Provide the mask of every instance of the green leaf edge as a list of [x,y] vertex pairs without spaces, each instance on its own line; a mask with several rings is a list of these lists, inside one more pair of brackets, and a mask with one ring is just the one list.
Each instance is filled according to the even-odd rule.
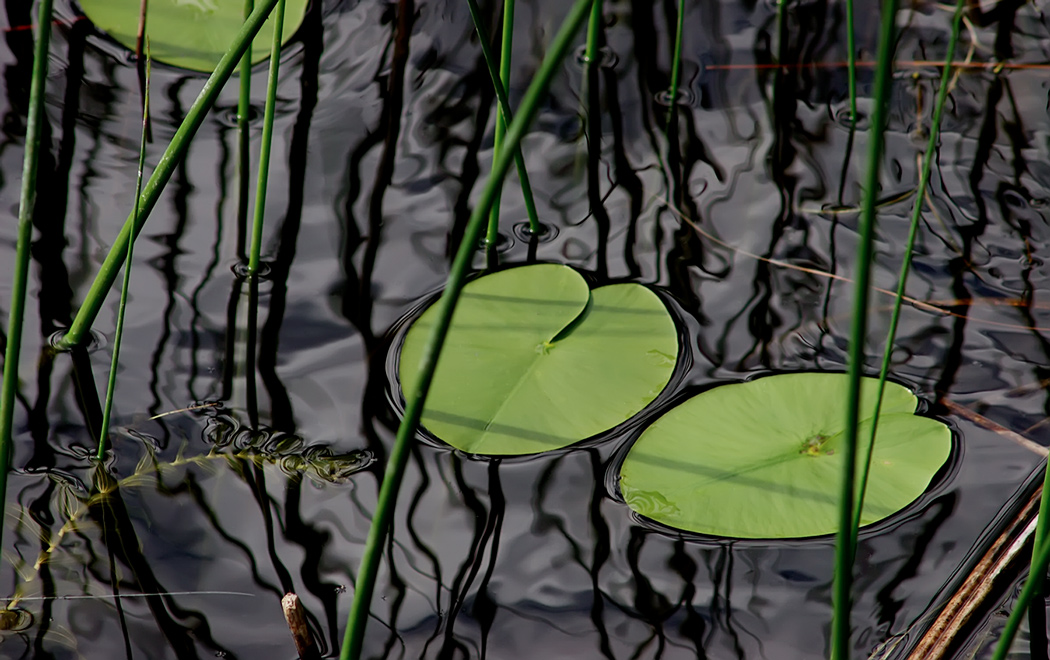
[[[657,491],[635,488],[631,483],[631,459],[647,434],[670,416],[685,414],[690,403],[703,396],[718,390],[724,391],[747,386],[782,377],[829,376],[845,380],[847,374],[827,372],[801,372],[801,373],[769,375],[747,381],[716,386],[692,396],[666,411],[649,425],[631,445],[620,464],[617,474],[618,489],[624,501],[636,514],[677,530],[717,537],[756,540],[796,539],[820,537],[835,533],[836,527],[828,526],[802,534],[779,534],[749,533],[746,524],[733,534],[714,526],[681,524],[675,519],[678,506]],[[936,432],[941,445],[932,455],[940,457],[934,466],[927,467],[922,485],[909,500],[889,511],[874,514],[868,509],[879,508],[870,497],[866,499],[862,527],[881,522],[905,510],[927,492],[934,478],[948,462],[954,447],[954,435],[949,426],[940,420],[915,414],[919,399],[904,386],[887,380],[875,453],[880,454],[879,442],[890,442],[883,434],[886,426],[906,417],[913,427],[927,426],[927,430],[914,432],[913,436]],[[866,406],[862,404],[860,438],[863,445],[858,448],[858,462],[865,458],[873,408],[873,396]],[[753,468],[759,470],[784,461],[784,456],[770,458]],[[864,393],[874,393],[877,379],[863,378]],[[845,432],[844,428],[827,438],[828,443],[843,439]],[[837,498],[838,486],[837,480],[833,487],[828,487],[827,492],[830,497]],[[910,405],[903,409],[904,400],[910,401]],[[869,495],[873,487],[869,480]],[[845,419],[839,425],[845,427]]]
[[[451,442],[426,427],[425,420],[428,411],[424,410],[424,419],[420,426],[422,430],[443,444],[472,455],[500,457],[525,456],[535,455],[566,448],[607,432],[630,421],[647,408],[665,392],[673,379],[674,372],[679,363],[681,348],[678,326],[663,299],[648,286],[636,283],[618,283],[590,289],[582,275],[572,267],[563,264],[541,263],[506,268],[483,275],[467,283],[464,289],[465,296],[469,287],[480,280],[511,271],[531,268],[548,267],[560,269],[578,279],[586,289],[587,300],[576,315],[551,336],[550,343],[560,341],[575,331],[580,322],[591,310],[594,292],[615,287],[636,287],[651,296],[651,300],[664,314],[674,345],[674,356],[663,383],[647,402],[623,420],[587,435],[534,451],[485,452]],[[405,349],[412,331],[432,308],[431,302],[408,326],[397,349],[398,360],[395,366],[399,388],[404,398],[406,389],[413,385],[414,371],[406,371]]]

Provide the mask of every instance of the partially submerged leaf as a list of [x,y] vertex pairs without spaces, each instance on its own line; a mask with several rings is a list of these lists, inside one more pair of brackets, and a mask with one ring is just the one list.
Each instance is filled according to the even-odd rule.
[[[147,27],[152,59],[176,66],[210,73],[230,45],[244,21],[243,10],[244,3],[238,0],[150,0],[148,7]],[[134,51],[137,37],[140,6],[140,0],[79,0],[80,7],[92,23],[126,48]],[[282,34],[284,42],[291,38],[300,25],[305,14],[308,0],[286,0],[286,11]],[[252,62],[258,62],[268,58],[273,36],[273,20],[271,16],[252,42]]]
[[[630,450],[621,467],[620,489],[628,505],[639,514],[679,529],[711,535],[741,538],[794,538],[829,534],[837,531],[845,436],[847,375],[842,374],[808,373],[772,376],[710,389],[675,407],[653,423]],[[914,415],[918,399],[901,385],[887,382],[861,522],[868,525],[892,515],[920,497],[951,452],[951,431],[942,422]],[[863,379],[859,443],[866,448],[874,408],[877,380]],[[858,449],[858,466],[866,451]]]
[[[677,330],[665,306],[653,292],[638,284],[617,284],[590,290],[580,274],[565,265],[542,264],[504,270],[467,283],[457,306],[421,421],[432,434],[459,449],[472,453],[498,455],[532,454],[564,447],[614,427],[635,415],[658,396],[670,379],[678,354]],[[409,393],[416,387],[418,367],[436,315],[431,307],[410,327],[401,350],[399,373],[403,391]]]

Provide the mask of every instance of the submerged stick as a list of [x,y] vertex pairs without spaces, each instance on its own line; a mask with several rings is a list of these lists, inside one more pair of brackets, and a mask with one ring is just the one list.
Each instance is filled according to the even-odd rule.
[[831,639],[831,657],[837,660],[847,660],[850,656],[850,622],[853,561],[855,557],[855,539],[852,530],[854,504],[858,425],[860,421],[860,391],[865,359],[864,342],[866,336],[869,292],[874,233],[876,196],[879,188],[879,166],[881,162],[885,124],[888,108],[893,51],[895,44],[897,0],[887,0],[882,7],[877,67],[874,88],[875,99],[865,177],[864,196],[860,221],[856,276],[848,368],[849,384],[844,466],[840,500],[840,514],[837,534],[833,588],[833,613]]
[[437,316],[419,366],[419,380],[415,392],[405,392],[406,408],[386,468],[355,586],[354,594],[340,656],[341,660],[359,660],[384,539],[391,522],[396,497],[409,455],[409,444],[414,438],[442,347],[486,218],[497,191],[512,162],[514,149],[521,141],[539,109],[539,105],[568,50],[576,33],[586,17],[593,0],[576,0],[553,41],[551,47],[524,96],[517,115],[508,128],[505,147],[497,154],[493,170],[469,219],[443,293],[436,306]]
[[320,660],[321,656],[308,627],[304,609],[296,593],[286,593],[281,602],[283,612],[299,656],[300,660]]
[[1005,570],[1020,554],[1021,549],[1034,533],[1036,506],[1041,494],[1037,491],[986,551],[908,656],[908,660],[938,660],[944,656],[961,630],[984,603]]
[[[0,390],[0,511],[6,500],[7,480],[12,452],[15,391],[18,387],[18,370],[29,266],[32,231],[32,216],[37,195],[36,186],[41,138],[41,128],[48,63],[48,50],[51,31],[52,0],[40,0],[37,23],[40,28],[35,46],[26,133],[26,150],[24,156],[18,215],[16,256],[7,328],[7,344],[5,350],[2,386]],[[2,539],[2,524],[0,524],[0,539]]]
[[189,145],[237,64],[279,0],[261,0],[239,31],[230,47],[222,57],[189,110],[142,191],[139,213],[129,216],[113,244],[68,332],[57,344],[63,348],[79,345],[100,311],[106,296],[112,287],[126,255],[127,242],[137,236],[167,183],[184,157]]

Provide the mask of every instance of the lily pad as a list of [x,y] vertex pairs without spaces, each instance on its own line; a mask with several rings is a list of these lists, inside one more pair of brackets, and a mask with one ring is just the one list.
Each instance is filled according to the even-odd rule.
[[[244,21],[243,11],[244,3],[239,0],[149,0],[147,28],[152,59],[172,65],[202,72],[211,72],[233,40]],[[78,0],[82,11],[94,25],[131,51],[135,49],[140,6],[140,0]],[[291,38],[301,23],[309,0],[286,0],[284,25],[282,34],[284,42]],[[252,61],[257,62],[268,58],[273,37],[273,18],[270,17],[252,42]]]
[[[710,535],[739,538],[794,538],[833,534],[838,528],[838,501],[844,465],[847,375],[843,374],[807,373],[772,376],[714,388],[691,398],[656,420],[640,437],[625,458],[620,471],[620,489],[629,507],[639,514],[678,529]],[[886,383],[861,523],[867,525],[889,517],[917,499],[947,460],[952,447],[950,428],[936,420],[914,415],[918,399],[901,385]],[[874,411],[877,380],[865,378],[862,384],[860,441],[865,448]],[[858,450],[858,466],[865,452]]]
[[[613,428],[634,416],[657,397],[672,376],[678,353],[677,329],[663,302],[649,289],[639,284],[615,284],[591,290],[581,275],[565,265],[541,264],[504,270],[476,279],[465,286],[451,324],[422,417],[424,428],[454,447],[473,454],[506,455],[531,454],[561,448]],[[399,372],[402,389],[407,393],[416,388],[418,367],[437,312],[431,307],[410,327],[401,350]]]

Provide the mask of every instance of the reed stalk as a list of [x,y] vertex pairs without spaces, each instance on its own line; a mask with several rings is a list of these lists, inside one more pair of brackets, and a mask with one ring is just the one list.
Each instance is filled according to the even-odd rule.
[[443,293],[436,305],[437,317],[419,365],[419,380],[415,391],[405,393],[406,407],[386,468],[356,581],[354,594],[340,656],[341,660],[358,660],[360,656],[374,587],[385,536],[390,525],[397,494],[409,455],[409,445],[416,433],[425,401],[451,320],[486,219],[492,204],[513,159],[513,153],[539,110],[539,105],[589,11],[593,0],[576,0],[552,42],[549,50],[524,96],[517,114],[508,127],[503,148],[495,157],[494,166],[468,221]]
[[[499,69],[499,80],[504,89],[509,88],[510,72],[513,48],[513,28],[515,8],[515,0],[504,0],[503,5],[502,28]],[[498,235],[501,195],[501,190],[497,190],[491,209],[485,243],[489,248],[493,248],[498,242]],[[503,112],[497,112],[494,135],[493,150],[493,166],[495,162],[495,156],[501,150],[507,125]]]
[[941,120],[949,89],[951,85],[952,63],[961,30],[965,0],[957,0],[939,88],[932,115],[930,129],[911,216],[908,236],[898,278],[898,284],[879,375],[876,403],[865,458],[862,462],[857,499],[851,529],[854,546],[858,535],[873,450],[881,411],[883,394],[890,364],[911,261],[933,163],[936,156]]
[[850,125],[855,126],[858,119],[856,74],[856,52],[854,6],[853,0],[846,0],[847,44],[848,51],[847,56],[847,65],[850,120]]
[[[512,122],[513,116],[505,86],[502,82],[497,62],[490,48],[491,38],[484,25],[479,7],[476,0],[467,0],[467,4],[478,35],[484,59],[492,81],[500,110],[507,126]],[[530,226],[530,230],[535,235],[539,235],[541,229],[535,204],[533,192],[520,145],[513,150],[516,168]]]
[[[134,241],[128,241],[118,314],[113,345],[113,351],[101,426],[96,457],[100,462],[104,458],[109,432],[118,365],[124,325],[133,255]],[[147,37],[145,45],[145,68],[144,72],[142,121],[135,191],[134,214],[138,214],[144,169],[146,147],[149,130],[149,100],[151,64]]]
[[[250,46],[241,58],[239,66],[239,93],[237,111],[238,148],[237,183],[238,196],[237,215],[237,255],[240,260],[246,258],[244,242],[249,204],[250,188],[249,172],[250,168],[250,133],[251,97],[252,51]],[[243,12],[246,21],[254,9],[254,0],[245,0]]]
[[848,371],[849,376],[846,435],[843,477],[840,498],[840,512],[836,543],[833,595],[833,614],[831,640],[831,657],[837,660],[849,659],[852,567],[855,556],[855,546],[852,533],[855,490],[855,480],[861,381],[864,369],[868,306],[875,218],[875,208],[879,191],[879,169],[882,157],[885,123],[888,110],[893,51],[895,43],[897,0],[887,0],[881,8],[880,36],[873,94],[875,101],[873,111],[860,222],[860,238],[858,247]]
[[[7,342],[4,359],[2,387],[0,391],[0,511],[5,508],[7,481],[12,454],[15,393],[18,387],[18,371],[29,267],[32,232],[32,217],[35,205],[39,155],[42,148],[41,136],[48,62],[48,52],[52,20],[52,0],[41,0],[38,11],[38,34],[35,46],[27,121],[17,229],[16,255],[7,328]],[[0,542],[4,525],[0,523]]]
[[268,173],[272,140],[281,51],[282,37],[286,0],[278,0],[274,14],[273,39],[271,49],[267,93],[261,142],[252,238],[247,271],[249,275],[254,276],[258,273],[259,267],[268,180]]
[[591,12],[588,22],[585,52],[585,62],[588,67],[597,65],[599,62],[599,56],[598,52],[603,16],[603,0],[595,0],[592,5]]
[[681,58],[684,22],[685,6],[685,0],[679,0],[677,10],[676,33],[674,49],[672,56],[672,65],[670,87],[668,91],[668,101],[669,105],[667,121],[669,127],[676,115],[677,99],[681,73]]
[[130,215],[113,243],[88,292],[69,330],[58,343],[59,347],[66,348],[79,345],[100,311],[106,297],[113,285],[126,255],[128,241],[137,236],[175,170],[184,157],[190,143],[232,72],[279,0],[261,0],[238,32],[230,47],[220,60],[193,103],[146,184],[140,196],[139,212]]

